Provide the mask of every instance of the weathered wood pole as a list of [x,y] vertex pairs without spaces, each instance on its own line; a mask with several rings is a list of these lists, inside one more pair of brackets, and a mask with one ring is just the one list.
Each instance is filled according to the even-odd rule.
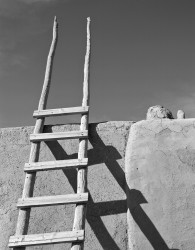
[[[89,106],[90,93],[89,92],[89,74],[90,52],[90,19],[88,16],[87,21],[87,42],[85,60],[84,67],[84,71],[83,92],[83,97],[82,106]],[[75,214],[73,226],[73,230],[81,230],[85,228],[86,206],[85,204],[80,205],[78,204],[75,209]],[[87,168],[79,168],[77,174],[77,193],[83,193],[87,191]],[[88,139],[80,139],[79,145],[78,158],[78,159],[82,159],[87,157]],[[88,130],[88,112],[87,114],[83,114],[81,117],[81,123],[80,130]],[[84,246],[84,243],[73,243],[71,249],[72,250],[82,250]]]
[[[52,70],[54,56],[58,38],[58,25],[56,17],[54,18],[53,31],[53,37],[50,49],[47,60],[46,70],[45,75],[43,87],[38,107],[38,111],[46,108],[47,100],[50,86]],[[30,208],[26,209],[20,209],[19,212],[17,226],[16,231],[16,235],[22,235],[27,234],[28,230],[29,221],[30,215]],[[36,175],[36,172],[32,173],[27,173],[26,172],[23,192],[22,199],[33,196],[33,192]],[[37,162],[39,158],[39,156],[40,142],[36,143],[31,143],[31,149],[30,153],[29,162]],[[40,118],[36,120],[35,128],[34,129],[34,133],[41,133],[43,129],[44,123],[45,118]],[[15,250],[23,250],[26,248],[24,247],[16,247]]]

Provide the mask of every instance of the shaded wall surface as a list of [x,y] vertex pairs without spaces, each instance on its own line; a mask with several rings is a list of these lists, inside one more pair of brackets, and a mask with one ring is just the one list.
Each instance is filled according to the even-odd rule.
[[[89,145],[88,156],[89,160],[88,177],[88,184],[90,197],[87,212],[85,250],[124,250],[128,249],[126,213],[126,197],[125,190],[126,184],[124,170],[124,160],[126,144],[129,132],[132,122],[107,122],[98,124],[90,124],[89,131]],[[9,236],[14,234],[16,225],[18,212],[16,206],[18,198],[21,198],[24,180],[24,175],[23,168],[25,162],[28,162],[30,150],[29,134],[33,132],[33,127],[21,127],[17,128],[10,128],[0,129],[0,231],[0,250],[8,249],[7,245]],[[29,234],[36,233],[71,230],[73,225],[74,205],[56,206],[40,208],[32,208],[30,221]],[[35,187],[34,196],[65,194],[74,193],[76,189],[76,170],[38,172]],[[78,146],[78,140],[68,140],[43,143],[41,144],[40,161],[53,160],[59,160],[77,158]],[[59,126],[45,126],[45,132],[78,130],[80,125],[61,125]],[[31,247],[26,249],[60,250],[63,249],[70,249],[70,244],[57,244],[38,247]]]
[[141,121],[136,123],[131,126],[126,152],[125,167],[127,183],[127,190],[128,210],[127,214],[128,222],[128,228],[129,250],[168,250],[172,249],[177,250],[195,250],[195,119],[175,120],[163,119],[161,120],[155,120]]

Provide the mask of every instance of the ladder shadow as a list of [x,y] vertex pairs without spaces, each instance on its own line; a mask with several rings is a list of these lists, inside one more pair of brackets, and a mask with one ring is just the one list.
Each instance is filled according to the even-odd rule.
[[[101,216],[112,214],[117,214],[126,212],[126,200],[121,200],[109,202],[104,202],[96,203],[94,202],[89,190],[88,189],[89,196],[89,200],[88,205],[87,214],[86,218],[90,226],[102,247],[104,249],[120,250],[120,249],[114,241],[105,226],[101,218]],[[78,157],[77,154],[68,155],[64,150],[62,146],[56,141],[46,141],[45,143],[48,147],[54,156],[56,160],[72,159],[76,159]],[[63,171],[67,178],[75,193],[77,189],[77,170],[73,169],[69,170]],[[90,160],[91,156],[91,153],[94,154],[93,149],[88,151],[88,157]],[[52,132],[52,129],[47,128],[47,132]],[[99,160],[97,161],[100,163],[103,161]],[[89,166],[92,165],[92,161],[91,164],[89,161]],[[93,211],[93,214],[90,214],[90,211]],[[95,164],[94,161],[93,164]],[[95,219],[95,224],[94,222]]]
[[[87,214],[86,218],[90,226],[97,238],[99,242],[103,249],[120,250],[108,231],[103,222],[100,216],[112,215],[117,214],[126,213],[128,209],[131,215],[143,233],[155,250],[180,250],[178,249],[170,249],[167,245],[162,237],[153,223],[144,211],[141,206],[141,204],[148,203],[142,193],[138,190],[133,189],[129,189],[126,184],[125,174],[123,170],[118,163],[117,160],[122,158],[120,154],[115,147],[105,145],[101,138],[99,136],[96,130],[97,124],[89,124],[89,140],[94,149],[88,149],[88,154],[89,162],[88,166],[96,164],[104,163],[107,167],[115,179],[118,184],[122,189],[124,193],[129,195],[129,201],[125,200],[110,201],[100,202],[95,202],[90,194],[89,190],[88,190],[90,198],[88,204]],[[73,159],[77,158],[77,154],[73,154],[69,155],[65,152],[62,146],[56,141],[49,141],[45,142],[54,156],[56,160]],[[77,170],[73,169],[74,170],[69,170],[63,171],[67,178],[74,191],[76,192],[77,181]],[[52,132],[52,126],[47,126],[47,132]]]

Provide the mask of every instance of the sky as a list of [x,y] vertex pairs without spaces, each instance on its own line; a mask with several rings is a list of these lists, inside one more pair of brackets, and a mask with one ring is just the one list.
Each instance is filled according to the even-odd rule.
[[[51,86],[48,101],[48,108],[72,107],[81,105],[82,97],[83,69],[86,45],[86,18],[91,16],[91,53],[90,76],[90,122],[98,122],[110,120],[131,121],[138,121],[144,119],[148,108],[154,105],[161,105],[171,110],[175,118],[178,109],[184,110],[187,118],[195,117],[195,0],[189,0],[78,0],[0,0],[0,127],[32,126],[35,122],[32,117],[33,111],[37,109],[43,82],[47,57],[52,37],[53,16],[57,16],[59,24],[59,38],[55,56]],[[56,120],[48,119],[46,123],[67,123],[80,121],[75,117],[64,117]]]

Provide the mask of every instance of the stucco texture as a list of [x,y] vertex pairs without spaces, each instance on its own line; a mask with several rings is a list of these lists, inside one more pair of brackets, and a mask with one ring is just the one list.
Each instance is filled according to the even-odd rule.
[[[126,144],[130,127],[133,122],[106,122],[98,124],[90,124],[89,129],[89,145],[88,156],[89,160],[88,175],[88,185],[90,197],[87,210],[86,229],[85,250],[128,250],[126,210],[126,198],[125,189],[126,185],[124,169],[124,160]],[[29,134],[33,132],[33,127],[20,127],[18,128],[8,128],[0,129],[0,236],[0,250],[7,250],[8,239],[10,235],[14,235],[17,219],[18,212],[16,206],[18,198],[21,198],[24,180],[24,175],[23,168],[25,162],[28,162],[30,149]],[[32,208],[30,221],[29,234],[34,233],[39,233],[71,230],[73,225],[74,205],[56,206],[40,208]],[[76,170],[37,172],[34,195],[35,196],[75,193],[76,188]],[[69,159],[77,157],[78,147],[78,140],[65,140],[42,143],[40,155],[40,161]],[[78,130],[80,125],[73,125],[45,126],[45,132]],[[38,246],[25,249],[59,250],[64,249],[70,249],[70,244],[57,244],[38,247]]]
[[126,150],[125,168],[127,184],[127,188],[128,210],[127,214],[128,222],[128,228],[129,250],[167,250],[171,249],[178,250],[195,250],[195,119],[158,119],[156,120],[149,120],[137,122],[131,126],[129,137]]

